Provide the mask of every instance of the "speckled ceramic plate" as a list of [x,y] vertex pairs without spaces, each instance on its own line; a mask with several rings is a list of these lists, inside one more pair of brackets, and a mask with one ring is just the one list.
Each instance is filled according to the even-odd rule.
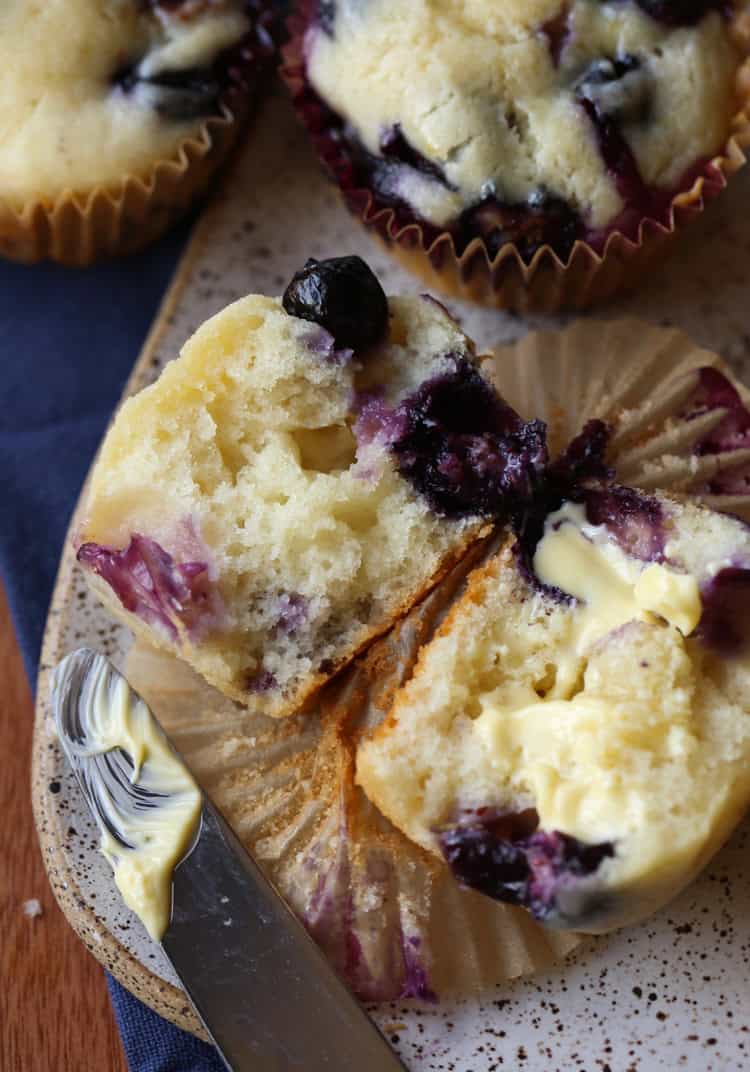
[[[689,1069],[699,1072],[750,1069],[750,872],[744,865],[750,828],[745,823],[699,881],[646,925],[582,944],[564,965],[529,978],[503,981],[482,995],[430,1006],[394,1003],[371,1009],[410,1068],[482,1072],[503,1067],[547,1071]],[[272,99],[230,178],[202,220],[126,390],[130,393],[152,379],[200,322],[234,298],[251,291],[278,293],[305,258],[357,251],[369,260],[390,292],[414,292],[421,289],[360,232],[321,177],[283,97]],[[59,903],[88,948],[136,995],[173,1021],[199,1033],[197,1021],[160,951],[118,900],[107,864],[97,851],[98,839],[50,729],[47,696],[49,669],[69,649],[87,642],[123,662],[131,638],[88,595],[69,548],[64,553],[48,623],[39,680],[33,771],[34,805],[45,862]],[[750,265],[750,218],[745,209],[750,183],[745,175],[706,213],[659,276],[649,280],[649,290],[607,312],[678,325],[703,345],[721,353],[740,376],[746,371],[750,350],[745,283]],[[663,383],[683,368],[709,360],[672,331],[655,348],[650,330],[631,322],[626,329],[597,327],[509,347],[534,328],[556,326],[454,305],[466,328],[483,346],[502,344],[496,364],[498,378],[518,405],[552,417],[569,394],[600,378],[600,397],[634,387],[618,380],[621,369],[611,358],[615,337],[651,349],[650,382]],[[576,352],[585,351],[586,384],[575,384]]]

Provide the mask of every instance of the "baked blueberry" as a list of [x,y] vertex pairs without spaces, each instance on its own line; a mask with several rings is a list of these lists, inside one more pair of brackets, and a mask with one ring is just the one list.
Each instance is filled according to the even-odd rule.
[[330,333],[339,348],[346,347],[356,351],[370,347],[382,339],[388,324],[388,302],[379,281],[367,264],[356,255],[319,261],[312,258],[294,276],[283,295],[283,308],[291,315],[316,323]]
[[631,488],[614,485],[604,488],[586,489],[572,496],[575,500],[579,496],[585,507],[587,519],[593,526],[604,526],[613,539],[627,555],[644,562],[658,562],[663,560],[666,540],[665,518],[662,506],[657,498],[647,496]]
[[603,894],[589,880],[596,874],[604,860],[614,856],[615,848],[611,842],[591,845],[559,832],[548,833],[537,830],[524,836],[514,836],[510,829],[517,821],[517,817],[497,816],[489,812],[440,832],[438,839],[445,859],[459,882],[497,900],[526,908],[538,921],[565,924],[569,904],[574,901],[577,911],[590,917],[599,907]]
[[126,548],[118,549],[88,542],[79,547],[77,558],[83,567],[102,579],[113,591],[124,608],[176,639],[181,628],[195,636],[203,630],[216,626],[221,618],[221,600],[210,582],[207,562],[189,561],[180,564],[154,540],[135,533]]
[[190,69],[163,71],[150,77],[140,75],[137,67],[131,67],[115,75],[115,83],[125,94],[131,94],[139,88],[147,94],[151,105],[158,114],[168,119],[182,121],[208,115],[216,111],[222,89],[221,78],[210,69]]
[[729,565],[719,571],[704,587],[702,592],[703,612],[699,628],[699,635],[706,646],[726,657],[737,658],[747,654],[750,647],[750,562],[744,565]]
[[721,421],[696,444],[696,453],[700,455],[713,454],[748,448],[750,444],[750,412],[737,390],[724,375],[715,368],[707,367],[700,370],[698,388],[690,401],[690,408],[686,416],[687,420],[719,408],[725,410],[725,414]]
[[547,461],[544,423],[538,421],[524,422],[513,409],[505,404],[475,367],[457,355],[451,355],[454,369],[425,383],[398,408],[402,431],[391,445],[399,470],[439,514],[449,517],[461,517],[474,515],[507,517],[533,494]]
[[579,99],[590,101],[598,114],[622,123],[643,121],[648,115],[650,92],[648,78],[638,57],[627,53],[616,57],[606,57],[595,60],[576,81],[576,93]]
[[385,159],[414,169],[436,180],[446,187],[451,188],[447,181],[442,168],[419,152],[409,143],[402,130],[400,124],[396,123],[387,128],[382,132],[379,142],[380,153]]
[[510,242],[515,244],[524,260],[529,262],[542,246],[550,245],[563,260],[568,257],[576,240],[586,235],[585,227],[581,219],[569,204],[543,190],[535,190],[522,204],[508,204],[501,201],[493,193],[486,196],[477,206],[467,209],[462,215],[456,229],[459,239],[458,246],[461,251],[476,235],[483,238],[491,257],[495,256],[504,245]]
[[317,21],[323,31],[333,38],[334,35],[334,27],[337,5],[335,0],[318,0],[318,4]]

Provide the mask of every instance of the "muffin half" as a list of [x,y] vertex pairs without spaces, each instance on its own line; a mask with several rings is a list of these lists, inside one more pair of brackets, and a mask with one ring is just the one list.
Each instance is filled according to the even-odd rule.
[[745,608],[750,587],[750,529],[740,521],[694,506],[601,483],[578,488],[539,511],[528,511],[501,551],[471,576],[466,590],[432,641],[423,649],[412,677],[397,694],[390,717],[358,751],[357,778],[372,801],[410,838],[446,860],[460,882],[496,899],[523,906],[548,925],[597,933],[645,917],[676,894],[702,867],[726,838],[750,802],[750,629]]
[[28,0],[9,0],[0,10],[0,112],[3,117],[0,144],[0,254],[24,261],[48,257],[72,263],[86,263],[96,258],[139,248],[155,237],[201,193],[230,148],[253,97],[255,88],[273,53],[270,6],[258,0],[159,0],[143,3],[108,0],[50,0],[42,5]]
[[233,304],[202,326],[156,383],[125,403],[107,436],[93,473],[78,538],[78,560],[106,602],[135,629],[182,657],[227,695],[270,715],[288,714],[419,598],[512,502],[528,494],[528,484],[546,460],[542,425],[522,422],[478,370],[472,345],[443,308],[429,298],[386,298],[373,274],[357,257],[307,264],[280,299],[251,296]]

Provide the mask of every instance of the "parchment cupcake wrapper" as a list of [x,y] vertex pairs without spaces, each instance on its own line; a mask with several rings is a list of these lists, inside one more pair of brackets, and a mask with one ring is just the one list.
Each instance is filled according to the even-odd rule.
[[[525,913],[460,888],[440,861],[413,845],[379,815],[355,784],[357,742],[388,711],[394,691],[410,673],[420,646],[429,639],[473,565],[488,551],[488,544],[477,546],[434,592],[322,693],[315,712],[279,721],[251,715],[216,692],[180,662],[136,643],[125,669],[133,685],[144,695],[205,789],[222,809],[244,843],[257,855],[340,972],[362,998],[375,1002],[407,997],[428,1001],[458,993],[486,992],[502,980],[547,968],[578,944],[577,936],[544,930]],[[486,358],[501,392],[525,416],[548,420],[552,452],[562,447],[592,416],[608,421],[614,430],[610,460],[621,476],[642,487],[695,495],[750,519],[750,493],[718,494],[706,490],[707,478],[718,484],[729,473],[733,488],[750,478],[750,452],[743,448],[706,455],[695,453],[726,417],[726,409],[695,406],[703,368],[720,370],[750,407],[750,392],[739,386],[717,356],[698,349],[679,332],[628,321],[600,323],[586,321],[556,333],[533,335]]]
[[170,157],[155,161],[147,170],[124,176],[120,182],[84,191],[66,190],[52,200],[37,199],[18,207],[8,202],[0,193],[0,256],[25,263],[48,259],[69,265],[84,266],[105,258],[135,252],[156,239],[185,214],[203,194],[232,149],[258,95],[263,76],[270,71],[273,52],[270,33],[259,42],[242,45],[231,65],[227,87],[222,94],[219,113],[205,118],[196,133],[182,140]]
[[[493,259],[481,237],[472,240],[461,254],[457,254],[452,236],[446,232],[428,237],[418,221],[400,222],[392,208],[381,206],[373,190],[338,183],[342,198],[354,217],[408,270],[445,295],[489,306],[525,313],[586,309],[638,286],[646,270],[666,257],[679,233],[726,187],[729,179],[744,165],[750,140],[750,59],[746,58],[736,75],[738,110],[730,123],[730,135],[725,147],[702,168],[689,189],[675,195],[665,221],[644,218],[634,238],[617,231],[609,235],[601,253],[582,240],[577,241],[565,263],[549,245],[542,246],[527,265],[514,243],[504,244]],[[281,74],[289,88],[295,108],[329,174],[337,175],[336,152],[325,139],[318,110],[310,100],[303,53],[304,35],[313,8],[308,0],[303,0],[288,21],[289,39],[282,50]],[[744,3],[739,6],[731,28],[742,55],[750,58],[750,14]]]
[[683,332],[631,320],[578,320],[561,331],[530,334],[514,345],[498,347],[488,362],[491,374],[506,398],[522,415],[547,421],[551,453],[559,451],[592,418],[602,419],[613,428],[608,460],[616,469],[618,479],[647,491],[661,489],[696,499],[715,509],[733,513],[750,522],[750,437],[736,436],[731,450],[718,450],[707,442],[727,417],[727,409],[707,404],[700,395],[702,370],[713,369],[722,374],[737,393],[739,403],[750,409],[750,392],[715,353],[698,348]]

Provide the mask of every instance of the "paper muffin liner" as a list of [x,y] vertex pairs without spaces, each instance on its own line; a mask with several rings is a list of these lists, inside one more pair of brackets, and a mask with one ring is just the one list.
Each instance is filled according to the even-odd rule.
[[125,175],[119,182],[84,190],[68,189],[51,199],[38,198],[16,207],[0,194],[0,256],[27,264],[45,259],[80,267],[108,257],[136,252],[156,239],[185,214],[206,189],[231,150],[256,99],[263,76],[270,71],[277,18],[270,5],[258,4],[252,9],[253,28],[228,59],[226,85],[220,98],[218,114],[206,117],[196,132],[183,139],[169,157],[156,160],[144,171]]
[[612,430],[606,461],[616,470],[616,479],[646,491],[661,490],[695,499],[716,510],[732,513],[750,522],[750,391],[738,381],[721,357],[697,347],[682,331],[631,320],[577,320],[562,331],[535,333],[514,344],[498,347],[485,362],[504,397],[524,416],[542,419],[547,422],[550,453],[554,456],[592,418],[602,419]]
[[663,219],[642,218],[635,233],[612,230],[600,250],[583,240],[577,240],[565,261],[548,245],[541,246],[527,263],[515,244],[506,242],[492,258],[482,237],[474,238],[459,255],[451,233],[419,221],[407,211],[385,205],[371,188],[355,186],[346,152],[339,142],[327,136],[327,107],[307,81],[304,53],[304,36],[316,8],[315,0],[301,0],[288,21],[289,38],[282,51],[281,73],[290,91],[297,115],[307,130],[315,148],[353,216],[407,269],[443,294],[487,306],[522,312],[553,312],[584,309],[612,298],[615,294],[636,289],[647,269],[667,255],[680,232],[727,186],[729,180],[746,162],[745,150],[750,144],[750,14],[745,3],[736,3],[730,32],[743,58],[736,75],[737,112],[731,119],[728,140],[720,152],[692,168],[690,185],[674,196]]

